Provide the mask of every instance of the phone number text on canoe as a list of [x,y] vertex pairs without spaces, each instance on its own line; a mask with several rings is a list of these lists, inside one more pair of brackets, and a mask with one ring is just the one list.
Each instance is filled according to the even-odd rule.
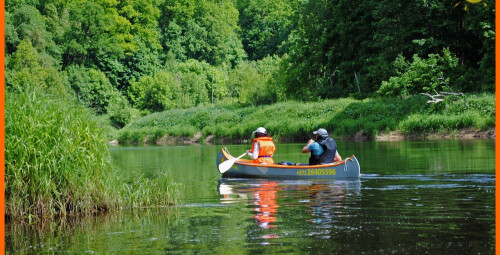
[[303,176],[316,175],[336,175],[336,170],[334,169],[303,169],[305,170],[301,170],[297,171],[297,175]]

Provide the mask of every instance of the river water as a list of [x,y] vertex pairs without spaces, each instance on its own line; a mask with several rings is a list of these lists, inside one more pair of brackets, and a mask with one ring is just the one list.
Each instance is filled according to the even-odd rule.
[[[217,171],[215,157],[222,146],[112,147],[112,154],[123,175],[131,180],[138,175],[153,176],[158,171],[167,169],[172,180],[180,185],[181,204],[173,207],[149,209],[130,209],[98,216],[52,222],[31,226],[8,224],[6,231],[7,252],[14,254],[54,253],[189,254],[253,254],[257,253],[320,254],[494,254],[495,220],[495,140],[447,140],[443,141],[354,142],[338,141],[339,152],[344,159],[354,153],[360,162],[362,176],[359,180],[223,179]],[[303,144],[277,144],[275,161],[307,162],[308,156],[300,153]],[[249,146],[243,145],[226,145],[232,155],[241,155]]]

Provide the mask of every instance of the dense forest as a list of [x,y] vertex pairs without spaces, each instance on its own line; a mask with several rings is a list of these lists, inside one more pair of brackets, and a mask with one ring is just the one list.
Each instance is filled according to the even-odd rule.
[[377,97],[406,97],[424,92],[435,93],[445,91],[469,93],[494,92],[494,32],[495,2],[489,0],[476,4],[455,0],[444,1],[430,0],[378,1],[326,0],[307,1],[299,0],[88,0],[8,0],[6,4],[6,81],[7,93],[22,92],[25,88],[34,87],[68,98],[75,98],[98,115],[109,117],[115,127],[122,128],[136,116],[173,109],[212,104],[263,105],[292,100],[306,101],[350,97],[358,98]]

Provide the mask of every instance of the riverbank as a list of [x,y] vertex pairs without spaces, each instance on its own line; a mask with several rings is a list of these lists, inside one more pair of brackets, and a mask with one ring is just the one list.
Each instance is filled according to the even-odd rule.
[[332,137],[342,140],[395,140],[450,139],[490,139],[495,137],[495,98],[493,94],[470,94],[462,96],[451,96],[437,104],[428,104],[426,96],[416,96],[390,99],[380,98],[359,100],[348,98],[310,102],[286,102],[263,106],[251,107],[239,107],[235,105],[219,105],[173,110],[150,114],[136,120],[117,132],[113,140],[112,144],[156,144],[160,145],[183,144],[230,144],[247,143],[251,138],[252,131],[257,127],[264,126],[276,141],[287,142],[303,142],[312,137],[312,131],[322,127],[330,131]]
[[[484,131],[469,129],[465,129],[449,133],[438,133],[415,135],[407,135],[399,131],[381,132],[374,137],[370,137],[362,131],[358,132],[355,136],[337,137],[333,137],[337,140],[350,141],[363,141],[367,140],[384,141],[418,140],[443,140],[456,139],[460,140],[481,139],[496,139],[495,129],[492,128]],[[215,136],[211,135],[203,138],[201,133],[197,133],[194,137],[178,136],[180,137],[169,136],[165,136],[153,143],[150,142],[151,137],[147,136],[144,141],[141,142],[131,143],[136,145],[140,144],[171,145],[194,145],[231,144],[246,144],[252,141],[248,139],[239,140],[241,139],[221,138],[215,142]],[[294,139],[274,139],[275,142],[308,142],[302,137],[298,137]],[[119,141],[115,139],[115,140],[109,142],[110,145],[120,145]]]

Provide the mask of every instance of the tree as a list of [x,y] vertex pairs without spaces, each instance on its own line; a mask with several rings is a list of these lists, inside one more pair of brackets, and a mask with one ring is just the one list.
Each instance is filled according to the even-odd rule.
[[40,55],[29,39],[24,39],[17,45],[17,49],[12,55],[8,56],[6,63],[6,87],[10,89],[14,89],[19,91],[23,91],[27,88],[34,88],[42,90],[49,90],[57,94],[66,95],[62,77],[58,73],[57,69],[47,64]]
[[75,97],[86,106],[93,109],[96,113],[101,114],[107,113],[108,109],[113,103],[121,104],[122,96],[119,91],[116,90],[103,72],[95,69],[76,65],[71,65],[66,70],[68,83],[74,92]]
[[238,23],[241,28],[240,34],[244,48],[250,60],[258,60],[270,55],[281,55],[288,51],[287,39],[291,32],[295,28],[297,19],[295,13],[297,6],[297,1],[272,0],[237,0],[236,6],[239,12],[239,18]]
[[180,60],[192,58],[200,61],[204,61],[215,66],[226,64],[233,66],[239,61],[246,57],[238,33],[240,29],[238,25],[238,12],[231,1],[224,1],[220,2],[208,0],[196,1],[177,0],[175,1],[166,1],[162,6],[164,16],[160,23],[162,34],[162,43],[165,49],[171,52]]
[[146,76],[142,77],[137,83],[134,83],[133,87],[139,88],[137,89],[142,92],[137,93],[138,97],[137,101],[137,106],[139,109],[152,111],[155,112],[163,111],[169,109],[170,109],[174,106],[173,95],[172,91],[175,91],[180,85],[179,83],[170,72],[166,71],[160,71],[154,77]]

